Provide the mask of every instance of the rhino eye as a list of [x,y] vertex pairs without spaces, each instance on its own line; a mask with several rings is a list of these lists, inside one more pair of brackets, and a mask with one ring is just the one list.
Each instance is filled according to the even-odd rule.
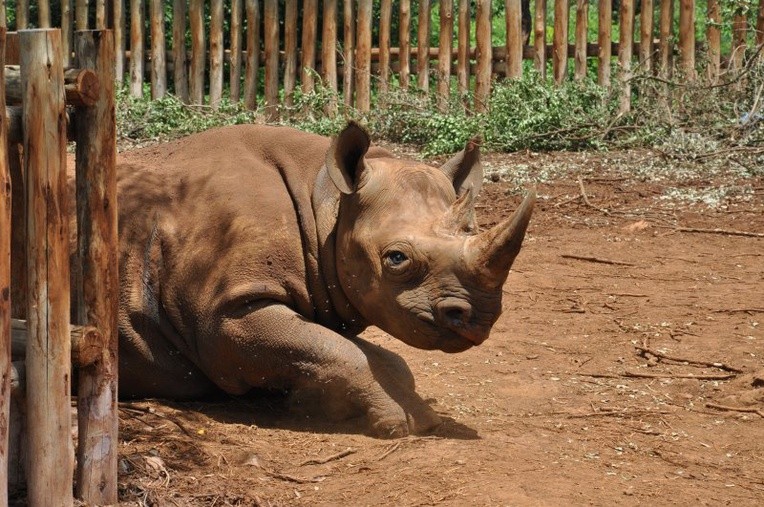
[[406,262],[408,258],[403,252],[395,250],[387,253],[385,257],[385,260],[388,265],[392,267],[396,267],[400,266]]

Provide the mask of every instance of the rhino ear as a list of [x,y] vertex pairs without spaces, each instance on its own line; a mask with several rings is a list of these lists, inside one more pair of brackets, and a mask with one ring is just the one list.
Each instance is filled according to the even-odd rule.
[[333,141],[327,154],[325,163],[330,177],[334,184],[342,193],[349,194],[356,190],[359,177],[364,167],[364,157],[370,145],[370,139],[366,130],[354,121],[350,121],[347,125]]
[[464,150],[458,153],[443,165],[441,169],[452,181],[457,195],[460,196],[471,188],[473,193],[477,195],[482,187],[483,177],[483,173],[482,166],[480,162],[480,151],[479,147],[482,141],[480,137],[473,137],[466,145]]

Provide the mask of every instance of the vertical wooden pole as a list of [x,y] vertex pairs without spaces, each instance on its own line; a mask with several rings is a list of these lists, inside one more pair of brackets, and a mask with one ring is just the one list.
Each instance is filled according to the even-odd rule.
[[437,99],[439,110],[445,112],[448,108],[450,93],[451,69],[451,59],[453,43],[453,31],[454,27],[453,6],[453,0],[441,0],[439,9],[440,21],[438,64]]
[[470,25],[471,21],[470,12],[470,0],[459,0],[458,13],[458,38],[457,61],[457,80],[458,92],[463,97],[469,90],[470,62]]
[[278,121],[278,93],[279,49],[279,25],[278,0],[265,0],[264,5],[264,31],[265,65],[265,99],[266,117],[268,121]]
[[164,0],[150,0],[151,50],[151,95],[153,100],[160,99],[165,95],[167,88],[166,56],[165,41],[164,4]]
[[732,26],[733,31],[732,52],[730,59],[730,67],[734,70],[739,70],[743,68],[746,46],[747,19],[745,13],[739,11],[734,14]]
[[505,0],[506,49],[507,54],[506,58],[507,72],[507,77],[512,78],[518,78],[522,76],[523,44],[522,23],[521,0]]
[[26,352],[26,385],[27,391],[29,459],[27,465],[28,500],[30,506],[72,505],[73,454],[70,417],[71,361],[69,327],[70,298],[66,161],[66,122],[63,69],[61,58],[61,35],[59,30],[32,30],[20,32],[21,79],[24,98],[23,126],[28,240],[27,244],[29,289],[27,315],[28,337]]
[[209,48],[210,58],[210,88],[209,92],[210,100],[210,104],[213,109],[217,109],[222,98],[223,84],[223,65],[224,53],[223,30],[223,0],[211,0],[211,4]]
[[587,41],[588,19],[588,0],[577,0],[576,26],[575,31],[575,47],[574,58],[575,62],[574,73],[574,80],[579,81],[585,78],[587,69]]
[[356,64],[357,70],[355,84],[357,96],[356,97],[356,107],[362,112],[369,112],[371,103],[371,43],[372,35],[371,31],[372,23],[372,0],[359,0],[357,14]]
[[64,63],[65,68],[71,66],[71,53],[73,38],[73,21],[72,0],[61,0],[60,4],[61,12],[62,49],[63,65]]
[[355,44],[354,40],[355,34],[354,23],[355,19],[354,12],[354,0],[345,0],[343,3],[343,19],[344,23],[343,40],[343,88],[344,104],[352,107],[354,94],[353,90],[354,72],[354,68],[355,64],[354,60]]
[[690,79],[694,78],[695,74],[695,0],[680,0],[679,25],[679,47],[681,62],[685,76]]
[[118,416],[117,401],[117,349],[118,337],[117,320],[119,291],[117,227],[116,162],[116,134],[114,88],[114,43],[112,30],[77,32],[75,41],[78,67],[93,69],[99,77],[100,91],[98,102],[93,107],[78,107],[76,113],[76,172],[78,232],[78,258],[80,262],[82,279],[77,281],[74,289],[79,295],[78,321],[95,327],[108,339],[99,361],[78,371],[78,408],[77,497],[90,505],[107,505],[117,503]]
[[[131,4],[131,37],[130,52],[131,50],[130,65],[131,72],[130,87],[131,95],[135,97],[143,97],[144,57],[144,4],[143,0],[130,0]],[[77,30],[87,30],[87,22],[82,28],[78,20],[77,26]],[[77,12],[79,17],[80,11]]]
[[411,19],[410,0],[400,0],[399,15],[399,79],[401,89],[405,90],[409,88],[411,51],[410,46],[410,23]]
[[204,100],[204,82],[206,51],[204,24],[204,0],[190,0],[189,9],[189,20],[191,36],[191,63],[190,70],[189,87],[191,103],[196,104],[202,104]]
[[120,84],[124,82],[125,66],[125,48],[126,44],[125,29],[125,0],[113,0],[113,28],[115,43],[115,80]]
[[756,38],[755,38],[757,46],[764,45],[764,0],[759,0],[759,7],[757,16],[756,31]]
[[631,62],[633,54],[633,42],[634,0],[621,0],[620,13],[619,11],[620,23],[619,58],[620,76],[622,87],[619,109],[620,113],[625,113],[629,111],[631,107]]
[[96,10],[95,29],[105,29],[107,24],[107,9],[106,0],[96,0]]
[[[332,92],[336,92],[338,88],[337,73],[336,48],[337,34],[337,19],[338,11],[337,0],[323,0],[322,33],[322,56],[321,60],[322,72],[322,78],[326,86]],[[326,106],[326,114],[331,117],[335,116],[337,109],[337,104],[333,93]]]
[[29,5],[29,0],[17,0],[16,5],[16,30],[22,30],[28,28]]
[[12,359],[11,354],[11,312],[10,295],[11,273],[11,218],[12,214],[11,193],[11,178],[8,160],[7,119],[5,112],[5,82],[4,75],[6,26],[1,26],[0,31],[0,505],[8,506],[9,462],[10,441],[9,437],[10,423],[10,391]]
[[187,4],[186,0],[173,0],[173,33],[172,38],[174,62],[173,75],[175,94],[182,102],[188,103],[189,99],[189,94],[187,64],[186,39],[185,40],[186,30]]
[[297,63],[297,0],[285,0],[284,43],[284,75],[283,79],[284,97],[285,105],[290,108],[293,104],[294,92],[296,85]]
[[611,61],[612,52],[611,45],[612,15],[612,0],[599,0],[598,9],[598,84],[604,87],[610,87]]
[[314,75],[316,64],[316,53],[318,8],[318,4],[317,0],[305,0],[303,3],[303,18],[301,48],[301,91],[306,94],[313,92],[315,86],[314,79]]
[[546,69],[547,65],[546,54],[546,13],[547,7],[546,0],[535,0],[534,33],[534,47],[535,51],[534,60],[534,66],[539,73],[543,80],[546,76]]
[[429,53],[431,28],[430,17],[430,9],[431,5],[429,0],[419,0],[418,23],[418,42],[417,65],[417,80],[419,89],[427,93],[429,92]]
[[653,57],[653,51],[654,7],[653,0],[642,0],[640,18],[640,48],[639,59],[641,67],[643,71],[649,71],[652,69]]
[[492,54],[491,33],[491,0],[477,0],[476,25],[476,56],[477,64],[475,98],[475,110],[478,112],[485,112],[488,108],[488,102],[490,97],[491,87]]
[[554,13],[553,55],[553,72],[555,83],[560,84],[565,78],[567,71],[569,7],[568,0],[555,0]]
[[381,0],[380,11],[379,36],[379,70],[380,74],[379,87],[379,91],[383,94],[388,91],[390,76],[390,45],[391,27],[392,5],[392,0]]
[[7,19],[6,0],[2,0],[1,2],[0,0],[0,28],[7,28]]
[[253,111],[257,106],[258,75],[260,56],[260,19],[259,2],[256,0],[245,0],[245,4],[247,21],[247,30],[246,43],[247,47],[245,81],[244,95],[245,107]]
[[721,14],[719,0],[708,0],[707,7],[707,17],[708,19],[706,35],[708,47],[708,62],[707,73],[708,77],[712,82],[716,82],[720,73],[721,61],[721,31],[720,27],[721,21]]
[[660,72],[663,76],[667,76],[671,73],[673,45],[671,38],[673,31],[672,23],[673,21],[673,0],[661,0],[660,9],[659,40],[659,48]]
[[41,28],[50,28],[51,24],[50,7],[49,0],[38,0],[38,26]]
[[242,51],[242,0],[231,0],[231,7],[230,30],[230,58],[229,83],[230,99],[232,103],[236,103],[240,101],[241,95],[241,73]]
[[80,30],[88,30],[88,14],[89,0],[76,0],[75,9],[75,29],[79,31]]

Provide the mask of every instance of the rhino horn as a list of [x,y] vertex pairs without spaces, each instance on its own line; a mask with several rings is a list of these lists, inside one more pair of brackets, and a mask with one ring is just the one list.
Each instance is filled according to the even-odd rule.
[[450,233],[469,232],[474,231],[476,227],[474,204],[477,196],[471,185],[452,205],[447,211],[443,219],[442,224],[444,230]]
[[489,285],[498,286],[504,283],[510,268],[520,250],[534,207],[536,196],[535,190],[531,190],[520,205],[512,215],[492,228],[468,239],[466,254],[468,264],[476,269]]
[[455,155],[440,168],[452,181],[457,194],[460,196],[467,192],[470,188],[475,195],[479,194],[482,185],[483,177],[483,171],[480,162],[480,152],[481,138],[477,136],[468,141],[464,149]]
[[333,141],[327,153],[325,163],[330,177],[338,190],[345,194],[352,194],[358,187],[358,182],[364,167],[364,157],[370,145],[370,137],[364,128],[354,121],[350,121],[347,125]]

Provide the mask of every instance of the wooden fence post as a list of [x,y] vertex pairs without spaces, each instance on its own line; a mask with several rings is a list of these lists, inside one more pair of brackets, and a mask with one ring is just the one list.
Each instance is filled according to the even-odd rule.
[[642,0],[640,19],[640,46],[639,59],[640,65],[643,71],[649,71],[652,69],[653,55],[653,43],[654,7],[653,0]]
[[575,36],[574,71],[574,80],[579,81],[585,78],[587,69],[587,41],[588,19],[588,0],[577,0],[577,6]]
[[568,37],[569,7],[568,0],[555,0],[554,13],[553,55],[553,73],[555,83],[560,84],[565,78],[567,71],[568,47]]
[[343,3],[343,67],[343,88],[344,104],[352,107],[354,94],[353,91],[353,77],[355,62],[354,63],[355,44],[354,39],[355,35],[354,22],[355,18],[353,0],[345,0]]
[[392,8],[392,0],[381,0],[380,11],[379,34],[379,71],[380,75],[379,82],[379,91],[383,94],[388,91],[390,76],[390,44],[391,30]]
[[611,47],[612,15],[612,5],[611,0],[599,0],[598,25],[598,85],[605,87],[610,87],[611,61],[612,51]]
[[[336,93],[338,88],[336,52],[337,30],[337,17],[338,13],[337,0],[323,0],[323,7],[322,46],[322,56],[321,61],[323,81],[332,94]],[[337,113],[337,102],[333,95],[326,105],[325,113],[332,118]]]
[[4,75],[5,61],[5,41],[6,29],[3,25],[0,29],[0,505],[8,505],[9,463],[10,398],[11,368],[12,364],[11,349],[11,314],[10,295],[11,273],[11,180],[8,160],[7,123],[5,103]]
[[417,79],[419,89],[427,94],[429,91],[429,53],[431,28],[430,17],[430,9],[431,5],[429,0],[419,0],[418,23]]
[[547,7],[546,0],[535,0],[534,33],[534,47],[535,51],[534,58],[534,66],[539,73],[542,79],[545,79],[547,62],[546,55],[546,14]]
[[470,62],[470,0],[459,0],[458,15],[458,39],[457,62],[457,75],[458,91],[460,95],[464,96],[469,90]]
[[[173,50],[174,62],[173,77],[175,94],[183,103],[188,103],[189,99],[188,74],[187,69],[186,32],[187,0],[173,0]],[[116,28],[115,30],[115,40],[117,39]],[[119,53],[118,45],[117,47],[117,53]],[[119,75],[116,80],[119,81]]]
[[314,70],[316,66],[316,55],[318,4],[317,0],[305,0],[303,4],[303,19],[301,49],[301,89],[304,94],[311,93],[314,89],[315,85],[314,80]]
[[268,121],[276,121],[278,118],[278,93],[279,49],[279,27],[278,0],[265,0],[264,5],[264,31],[265,65],[265,99],[266,117]]
[[[135,97],[143,97],[144,63],[144,4],[143,0],[130,0],[131,15],[130,46],[131,55],[130,58],[130,87],[131,95]],[[87,30],[87,24],[86,19],[83,27],[78,21],[77,26],[77,30]],[[77,14],[80,15],[79,9]]]
[[687,78],[692,80],[695,76],[695,0],[680,0],[679,25],[679,44],[681,61],[684,73]]
[[94,106],[76,108],[76,160],[78,235],[78,258],[80,262],[82,279],[77,281],[75,289],[79,294],[78,320],[93,326],[105,337],[107,344],[99,360],[89,366],[80,368],[78,380],[78,439],[77,496],[86,503],[94,505],[116,504],[117,500],[118,419],[117,402],[117,320],[119,289],[117,230],[116,163],[116,133],[114,91],[114,38],[111,30],[77,32],[75,42],[78,68],[95,70],[99,78],[100,88],[99,98]]
[[189,9],[189,21],[191,36],[191,63],[189,75],[189,87],[191,103],[199,105],[203,103],[204,99],[204,80],[206,52],[204,25],[204,0],[190,0]]
[[[122,84],[124,80],[125,68],[125,48],[126,44],[125,29],[125,0],[112,0],[113,27],[115,43],[115,79],[118,83]],[[185,6],[185,0],[183,2]]]
[[707,7],[707,15],[708,21],[706,35],[708,47],[708,64],[707,73],[708,77],[712,82],[716,82],[720,73],[721,63],[721,31],[720,27],[721,19],[721,14],[719,0],[708,0]]
[[485,112],[488,108],[488,101],[490,97],[491,87],[492,54],[491,33],[491,0],[477,0],[476,27],[476,54],[477,66],[475,96],[475,110],[478,112]]
[[759,7],[757,16],[756,29],[756,35],[755,40],[757,45],[764,45],[764,0],[759,0]]
[[50,5],[49,0],[38,0],[38,26],[41,28],[50,28],[51,24]]
[[506,67],[507,77],[512,78],[517,78],[522,77],[523,43],[522,24],[521,0],[505,0],[506,49]]
[[629,111],[631,107],[631,86],[630,81],[632,76],[631,67],[631,62],[633,54],[633,42],[634,0],[621,0],[620,11],[619,15],[620,19],[619,62],[620,69],[621,93],[619,109],[620,113],[625,113]]
[[437,91],[438,109],[445,112],[447,110],[450,97],[451,63],[453,40],[454,19],[453,16],[453,0],[441,0],[439,9],[440,19],[439,51],[438,54],[438,70]]
[[26,379],[30,457],[27,464],[28,501],[31,506],[72,505],[73,454],[70,417],[71,366],[69,330],[70,297],[68,240],[69,218],[67,212],[66,143],[66,122],[63,67],[61,60],[61,34],[59,30],[29,30],[20,33],[21,76],[24,99],[23,127],[28,239],[27,244],[29,289],[27,314],[28,334],[26,357]]
[[247,34],[246,39],[247,52],[244,97],[246,109],[254,110],[257,106],[258,75],[260,55],[260,19],[259,2],[256,0],[245,0],[246,15],[247,21]]
[[241,72],[242,50],[242,5],[241,0],[231,0],[231,6],[230,29],[230,58],[229,81],[229,93],[231,102],[236,103],[240,101],[241,95]]
[[294,92],[296,86],[297,64],[297,8],[298,10],[297,0],[285,0],[284,41],[284,68],[283,81],[284,101],[286,106],[290,108],[293,104]]
[[410,0],[400,0],[399,15],[399,80],[401,89],[407,90],[409,86],[410,72],[410,61],[411,57],[410,46],[410,23],[411,17],[410,4]]
[[89,0],[75,0],[75,30],[86,30],[88,27],[88,8]]
[[674,4],[673,0],[661,0],[660,9],[659,42],[659,47],[660,73],[664,76],[670,76],[672,69],[672,61],[673,45],[671,40],[671,36],[673,32],[673,10]]
[[167,88],[166,56],[165,41],[164,4],[163,0],[150,0],[151,52],[151,94],[152,100],[160,99],[165,95]]
[[223,66],[224,52],[223,29],[223,0],[212,0],[211,3],[209,47],[210,59],[210,87],[209,92],[210,106],[214,109],[218,108],[222,99],[223,85],[223,77],[224,71]]
[[16,30],[19,31],[28,28],[29,4],[29,0],[17,0],[16,5]]
[[372,25],[372,0],[359,0],[357,12],[356,65],[356,77],[355,81],[356,91],[356,107],[362,112],[368,112],[370,108],[371,82],[371,43],[372,35],[371,31]]
[[73,28],[73,23],[72,0],[61,0],[60,4],[61,14],[62,47],[63,63],[65,67],[71,67],[71,56]]

